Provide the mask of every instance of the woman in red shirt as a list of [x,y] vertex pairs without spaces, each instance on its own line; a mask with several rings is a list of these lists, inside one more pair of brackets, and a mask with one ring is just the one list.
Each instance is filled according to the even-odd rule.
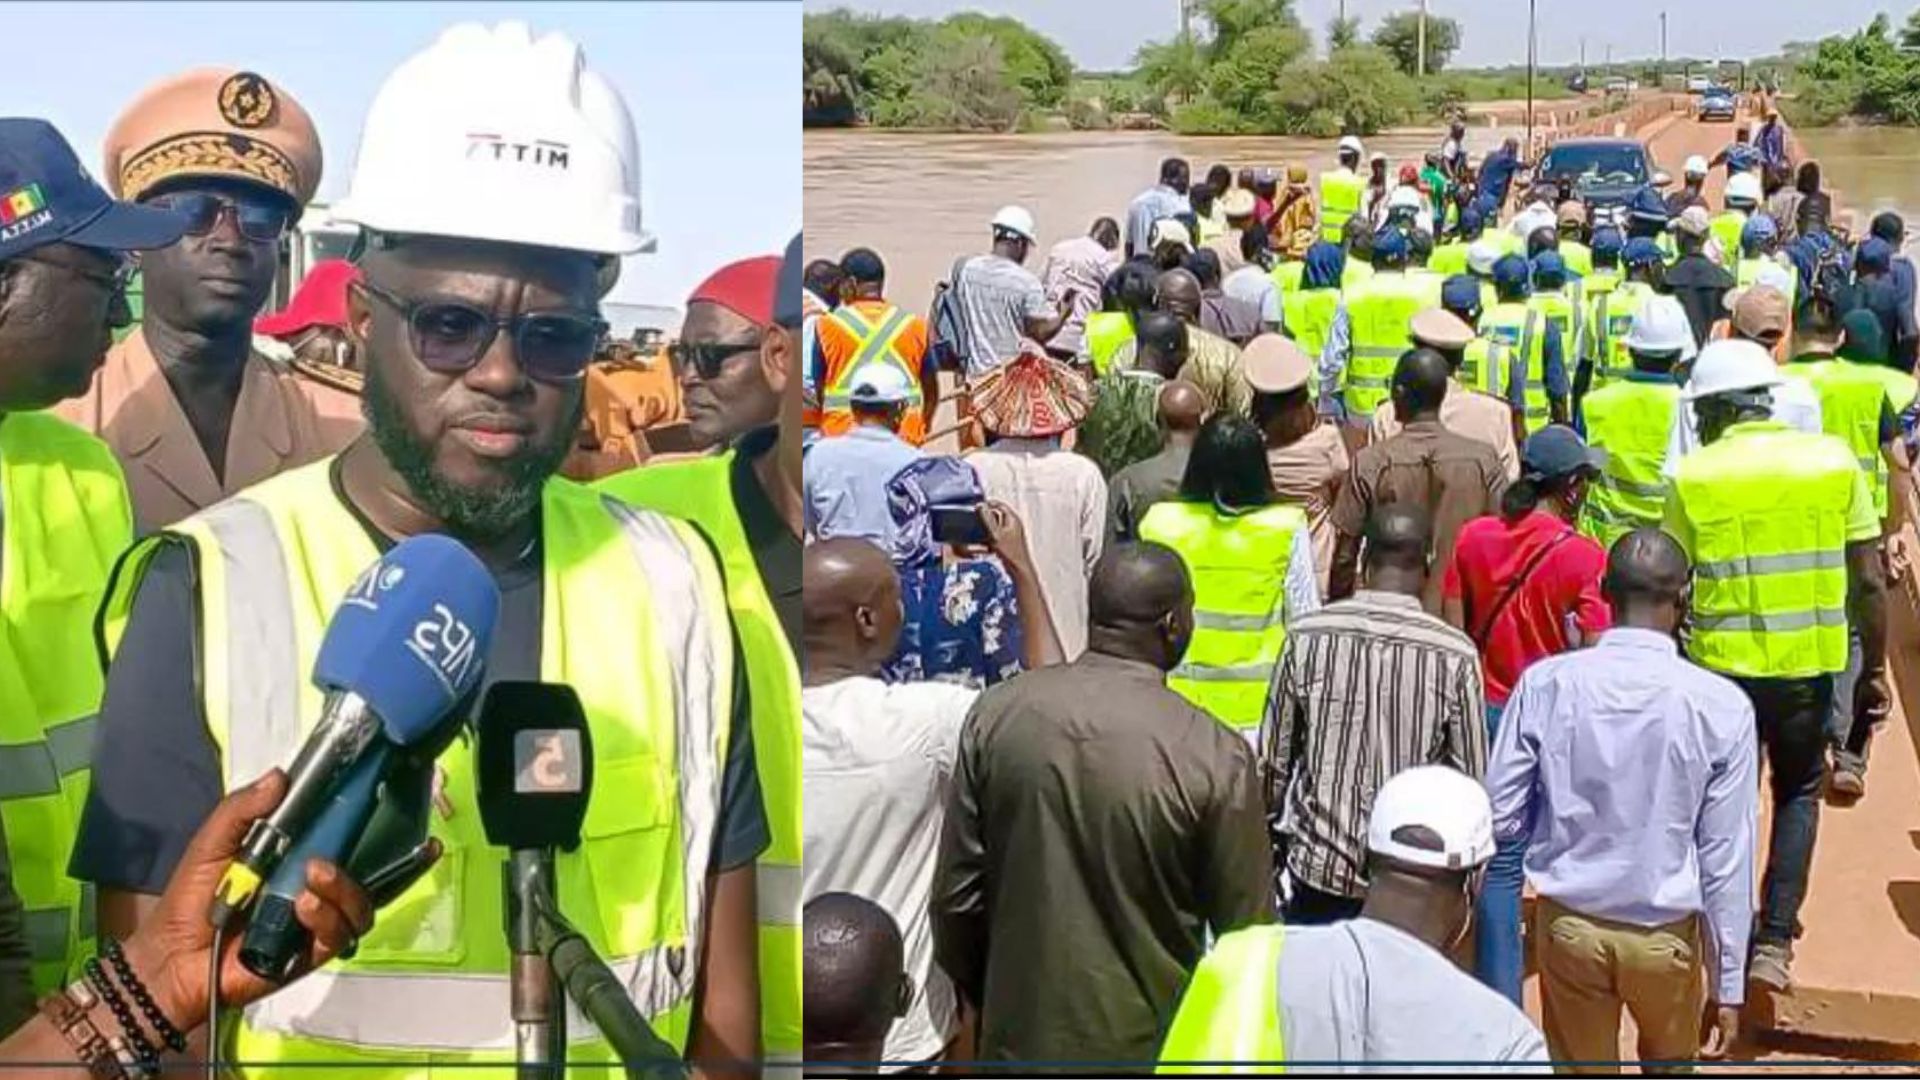
[[[1478,518],[1463,526],[1443,581],[1444,613],[1449,622],[1470,634],[1480,650],[1488,709],[1489,746],[1506,702],[1522,672],[1534,661],[1593,642],[1611,623],[1610,609],[1600,590],[1607,551],[1573,527],[1590,482],[1598,475],[1606,453],[1589,447],[1572,428],[1553,424],[1530,436],[1523,447],[1521,476],[1503,493],[1500,515]],[[1519,924],[1524,845],[1501,845],[1489,866],[1479,904],[1475,967],[1481,980],[1519,1005],[1523,967]]]

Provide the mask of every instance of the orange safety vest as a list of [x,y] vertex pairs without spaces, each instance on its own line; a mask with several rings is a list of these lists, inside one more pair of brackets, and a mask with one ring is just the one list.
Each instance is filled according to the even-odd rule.
[[820,430],[827,435],[843,434],[854,427],[850,407],[854,373],[870,362],[886,362],[900,369],[911,389],[909,405],[898,435],[911,444],[920,445],[927,429],[920,370],[901,353],[900,341],[913,324],[914,316],[905,309],[889,303],[871,319],[854,304],[846,304],[820,318],[833,323],[856,344],[854,349],[824,371],[822,381]]

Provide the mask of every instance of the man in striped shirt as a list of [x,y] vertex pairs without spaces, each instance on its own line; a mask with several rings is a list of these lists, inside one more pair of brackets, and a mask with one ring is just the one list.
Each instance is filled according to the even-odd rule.
[[1367,820],[1376,790],[1391,776],[1414,765],[1445,764],[1477,778],[1484,774],[1487,754],[1483,691],[1476,651],[1469,637],[1424,610],[1420,600],[1430,572],[1431,522],[1417,504],[1395,503],[1376,508],[1365,525],[1364,584],[1353,596],[1295,620],[1276,671],[1260,736],[1260,759],[1278,868],[1285,867],[1284,914],[1287,923],[1322,924],[1358,916],[1364,899]]

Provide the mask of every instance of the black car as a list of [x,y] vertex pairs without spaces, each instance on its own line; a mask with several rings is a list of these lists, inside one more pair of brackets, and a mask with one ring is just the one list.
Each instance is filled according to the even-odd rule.
[[1636,140],[1620,138],[1577,138],[1558,141],[1543,156],[1534,171],[1534,184],[1550,184],[1563,187],[1594,211],[1624,205],[1638,189],[1648,183],[1653,171],[1645,146]]

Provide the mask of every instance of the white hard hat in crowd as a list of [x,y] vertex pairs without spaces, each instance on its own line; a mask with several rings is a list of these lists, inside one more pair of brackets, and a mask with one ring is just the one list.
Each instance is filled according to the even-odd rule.
[[1684,163],[1683,171],[1686,176],[1693,177],[1705,177],[1709,170],[1707,160],[1704,156],[1696,154],[1688,157]]
[[1762,199],[1762,187],[1759,177],[1746,171],[1733,175],[1727,182],[1725,196],[1728,201],[1743,201],[1756,204]]
[[1339,141],[1337,150],[1345,152],[1349,151],[1356,154],[1363,153],[1363,144],[1357,136],[1351,135],[1345,135]]
[[1684,308],[1675,297],[1656,295],[1648,299],[1635,314],[1624,343],[1629,350],[1653,353],[1679,353],[1682,359],[1690,358],[1697,352],[1690,322]]
[[1543,204],[1534,204],[1516,216],[1511,223],[1511,232],[1524,239],[1531,236],[1533,232],[1543,228],[1557,228],[1558,220],[1553,210]]
[[1391,209],[1422,209],[1425,205],[1425,200],[1418,188],[1413,185],[1403,184],[1394,188],[1389,197],[1387,206]]
[[633,253],[651,245],[641,223],[639,150],[633,122],[617,89],[587,64],[579,44],[561,33],[534,37],[525,23],[505,22],[493,27],[468,22],[448,28],[435,43],[402,63],[383,83],[367,113],[349,193],[332,211],[336,218],[374,230],[522,244],[610,255]]
[[1032,215],[1026,208],[1016,205],[1003,206],[994,216],[990,225],[995,229],[1013,233],[1031,242],[1035,241],[1035,223]]
[[1490,277],[1494,266],[1505,252],[1498,244],[1484,238],[1470,243],[1467,252],[1467,263],[1470,272],[1481,277]]
[[1693,366],[1690,379],[1682,394],[1684,400],[1691,401],[1723,393],[1766,389],[1783,384],[1785,380],[1770,354],[1763,346],[1750,340],[1730,338],[1711,342],[1701,349]]
[[[1370,851],[1413,865],[1466,872],[1487,862],[1495,851],[1490,800],[1482,783],[1448,766],[1431,765],[1411,767],[1392,776],[1379,788],[1369,816],[1367,844]],[[1433,833],[1439,840],[1439,848],[1412,844],[1393,835],[1407,827],[1420,827]]]
[[863,404],[897,404],[907,402],[911,397],[911,388],[906,375],[896,364],[882,361],[866,363],[852,374],[851,402]]
[[1784,296],[1793,296],[1797,284],[1795,272],[1787,267],[1769,260],[1764,262],[1756,274],[1752,286],[1768,286],[1778,291]]

